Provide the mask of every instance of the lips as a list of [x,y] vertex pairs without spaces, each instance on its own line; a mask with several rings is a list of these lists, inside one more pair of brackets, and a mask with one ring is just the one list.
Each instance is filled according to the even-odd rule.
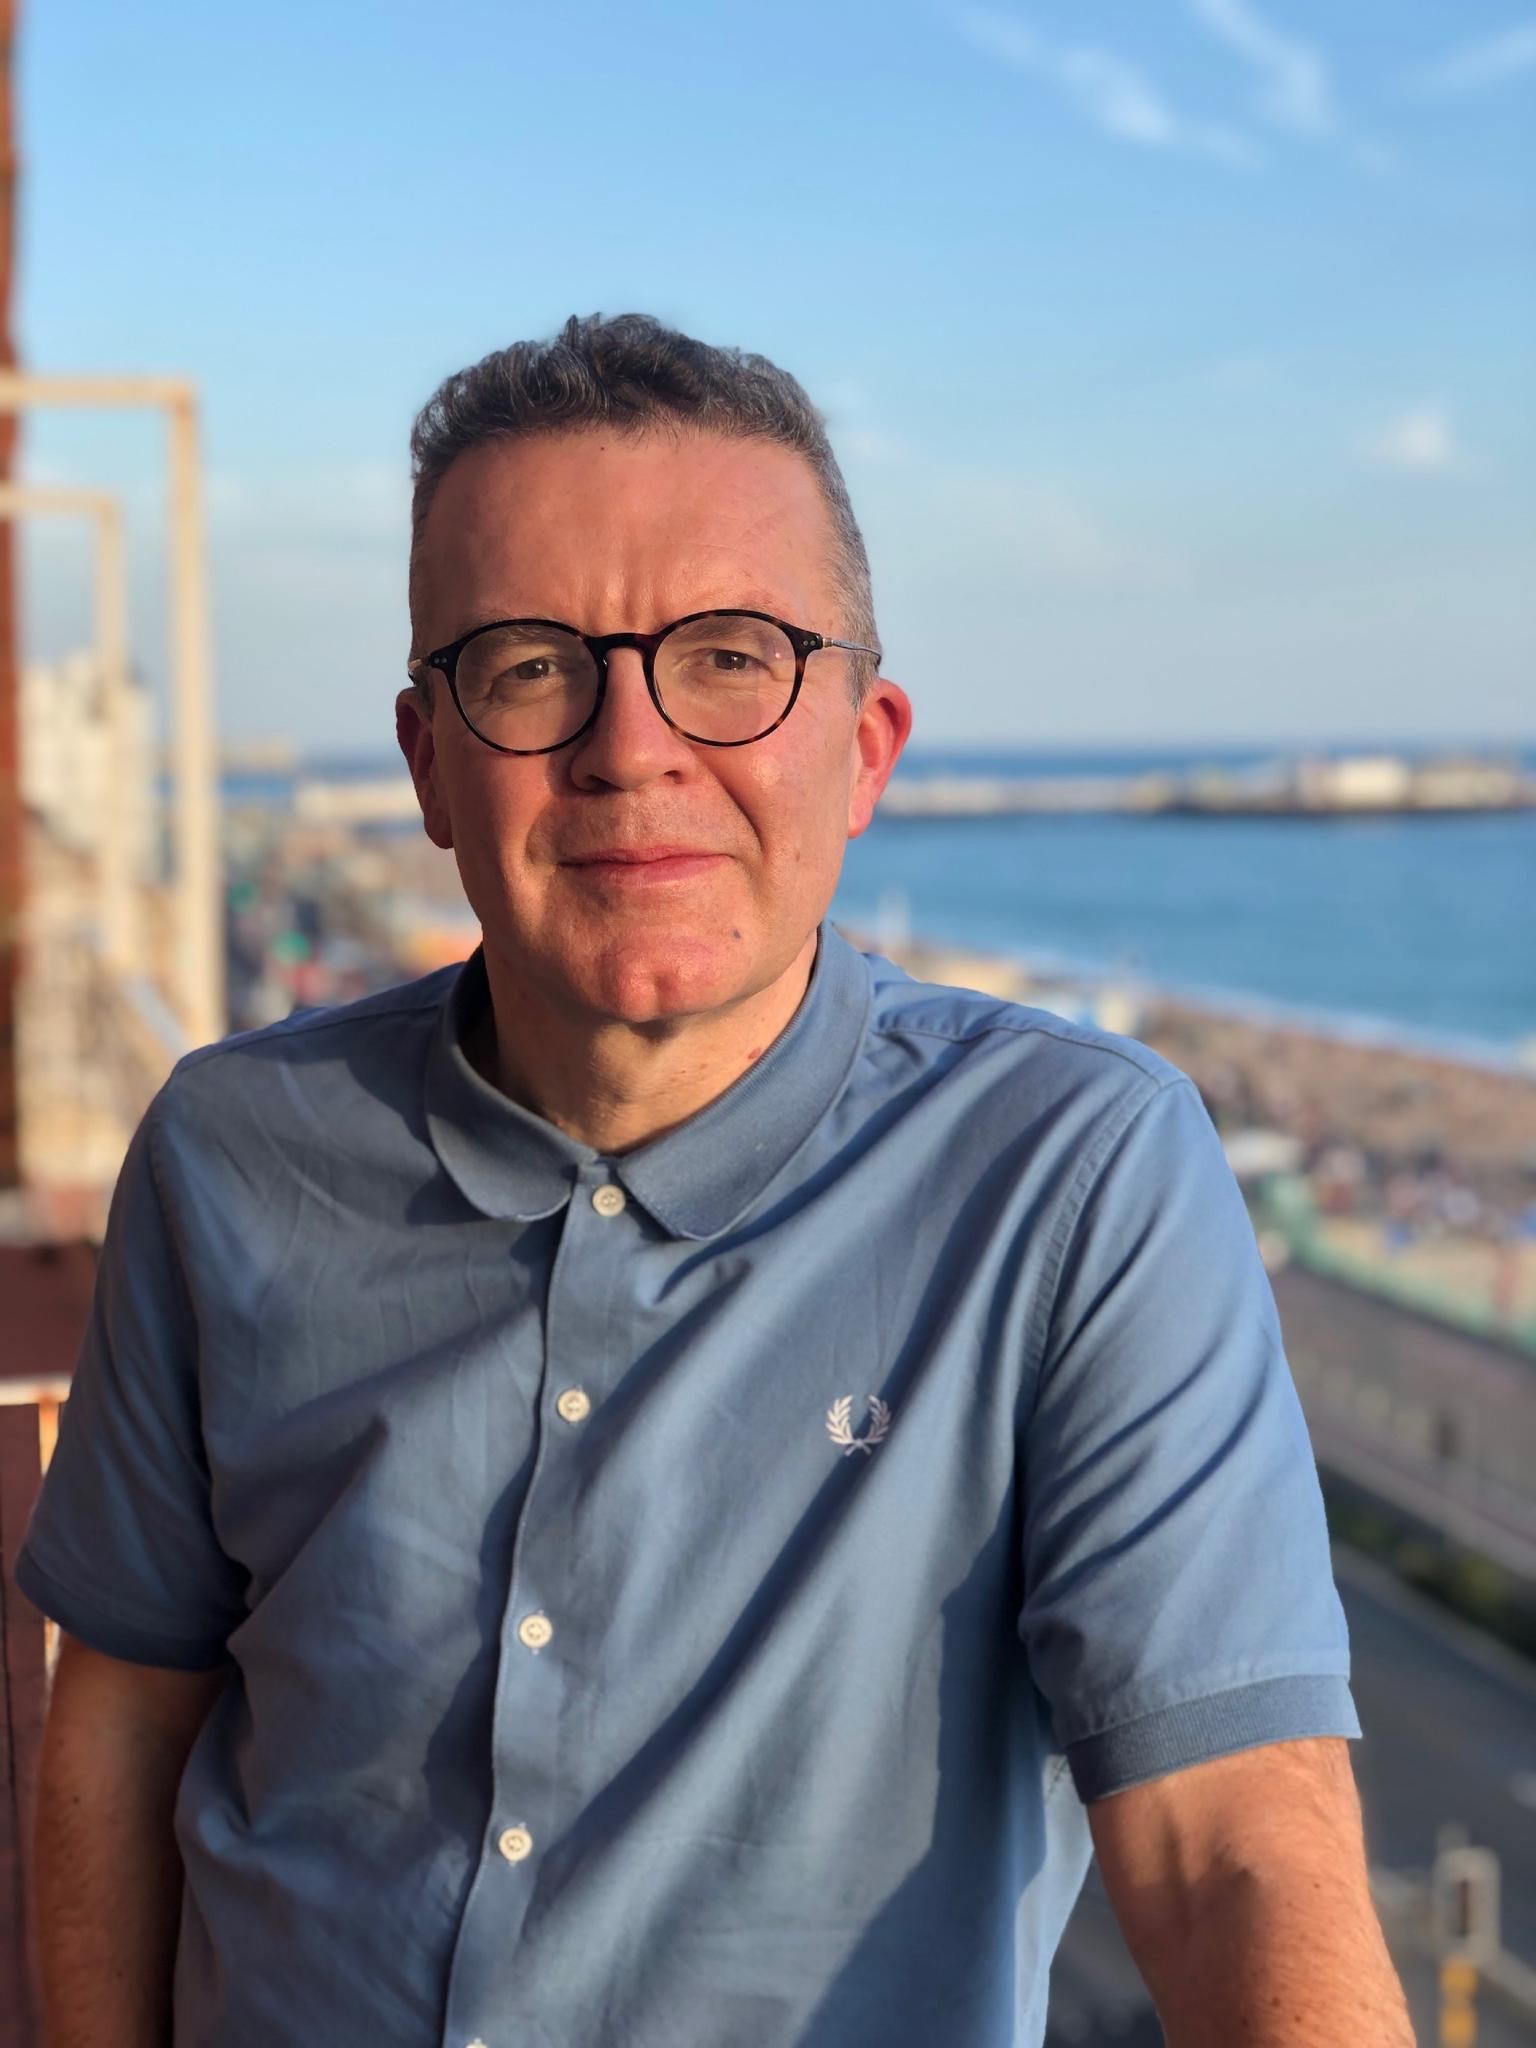
[[714,850],[683,846],[659,845],[658,846],[605,848],[589,853],[568,857],[563,864],[578,867],[613,865],[622,866],[647,866],[687,860],[692,861],[721,858]]
[[711,850],[683,846],[655,845],[651,846],[609,848],[568,858],[561,865],[587,884],[613,889],[647,888],[699,879],[729,857]]

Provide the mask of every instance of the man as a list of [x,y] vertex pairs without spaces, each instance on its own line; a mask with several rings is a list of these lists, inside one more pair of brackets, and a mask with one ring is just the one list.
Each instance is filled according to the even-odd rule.
[[51,2045],[460,2048],[994,2048],[1041,2040],[1049,1960],[1093,1850],[1174,2047],[1411,2042],[1371,1905],[1346,1739],[1358,1734],[1314,1468],[1246,1215],[1196,1092],[1139,1044],[903,975],[857,953],[825,923],[845,840],[865,829],[911,725],[907,698],[879,669],[865,552],[818,413],[782,371],[629,315],[507,350],[447,381],[416,424],[411,677],[397,720],[430,837],[454,852],[485,943],[466,968],[208,1048],[182,1062],[136,1135],[117,1193],[92,1328],[20,1578],[66,1632],[45,1749],[39,1879]]

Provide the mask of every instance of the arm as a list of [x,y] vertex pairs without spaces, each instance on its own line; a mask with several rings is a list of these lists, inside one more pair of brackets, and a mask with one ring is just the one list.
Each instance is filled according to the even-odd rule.
[[1319,1737],[1269,1744],[1179,1770],[1089,1804],[1088,1817],[1108,1896],[1165,2028],[1170,2048],[1252,2048],[1413,2048],[1413,2031],[1371,1900],[1359,1802],[1345,1741]]
[[171,1988],[183,1877],[171,1829],[174,1801],[187,1754],[223,1681],[223,1672],[173,1672],[106,1656],[64,1637],[41,1751],[36,1852],[36,1903],[48,2048],[162,2048],[171,2040]]

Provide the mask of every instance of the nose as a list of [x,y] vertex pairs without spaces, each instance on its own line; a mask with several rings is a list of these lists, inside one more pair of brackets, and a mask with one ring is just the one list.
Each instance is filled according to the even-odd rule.
[[633,790],[661,777],[680,774],[696,765],[695,751],[662,717],[648,691],[641,652],[633,648],[614,648],[608,655],[606,693],[595,722],[569,752],[569,774],[577,787]]

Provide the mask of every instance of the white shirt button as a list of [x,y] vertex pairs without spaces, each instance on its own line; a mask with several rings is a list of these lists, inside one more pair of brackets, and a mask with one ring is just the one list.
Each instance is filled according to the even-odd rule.
[[508,1862],[516,1863],[525,1859],[531,1854],[533,1847],[533,1838],[526,1828],[520,1825],[510,1827],[503,1831],[498,1838],[498,1850]]
[[565,1390],[557,1397],[556,1406],[558,1414],[569,1423],[575,1423],[585,1419],[590,1412],[592,1402],[581,1387],[573,1387]]
[[627,1198],[622,1188],[613,1182],[598,1186],[593,1191],[591,1197],[592,1206],[599,1215],[608,1218],[618,1216],[627,1206]]
[[519,1624],[517,1633],[523,1644],[531,1649],[541,1649],[553,1638],[553,1625],[547,1616],[540,1611],[525,1617]]

